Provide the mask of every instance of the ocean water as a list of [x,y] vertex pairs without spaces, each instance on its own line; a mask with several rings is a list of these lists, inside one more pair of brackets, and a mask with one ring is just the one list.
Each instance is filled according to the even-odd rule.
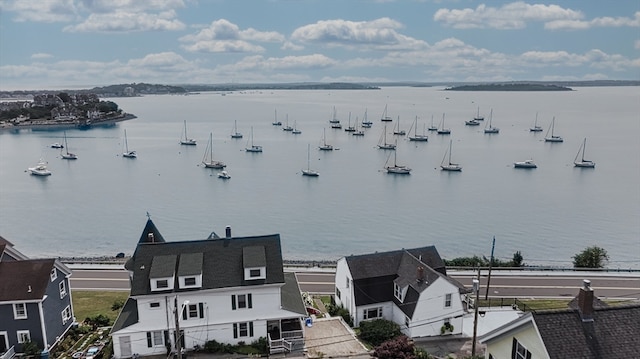
[[[234,237],[280,233],[285,259],[334,260],[346,255],[435,245],[444,258],[490,254],[492,237],[496,238],[495,255],[508,260],[515,251],[521,251],[527,264],[570,266],[572,256],[588,246],[599,245],[608,251],[612,268],[640,268],[640,92],[638,87],[577,88],[570,92],[452,92],[437,88],[391,87],[366,91],[257,91],[154,96],[112,99],[124,110],[139,117],[112,127],[66,131],[70,150],[80,157],[75,161],[62,160],[50,144],[62,141],[63,131],[40,131],[0,132],[0,234],[29,256],[96,256],[132,253],[149,214],[167,241],[204,239],[213,231],[223,236],[225,226],[231,226]],[[382,170],[392,152],[375,148],[386,126],[379,120],[386,104],[393,123],[387,123],[387,141],[397,141],[397,161],[414,169],[408,176],[386,174]],[[391,133],[395,125],[407,131],[417,116],[419,132],[443,119],[452,132],[449,137],[430,132],[428,142],[412,142]],[[215,159],[225,161],[231,180],[224,181],[200,164],[211,132]],[[334,106],[343,126],[362,120],[365,114],[375,123],[361,138],[329,127]],[[596,169],[574,168],[573,161],[583,140],[587,138],[586,157],[596,162]],[[47,160],[53,175],[45,178],[30,176],[25,170],[41,158]],[[442,172],[439,166],[452,140],[452,160],[464,166],[461,173]],[[555,115],[555,134],[565,137],[564,143],[545,143],[543,138]],[[301,177],[301,169],[307,168],[307,146],[311,144],[310,167],[321,172],[318,178]],[[124,128],[127,132],[129,148],[138,151],[138,159],[122,159]],[[199,141],[197,147],[179,145],[185,119],[189,136]],[[513,169],[513,162],[533,158],[539,168],[532,170]],[[271,124],[277,114],[279,120],[302,130],[297,136]],[[244,152],[253,127],[254,143],[264,147],[264,153]],[[474,116],[478,108],[487,119],[473,128],[463,123]],[[493,108],[493,124],[501,133],[490,135],[482,132]],[[339,149],[332,151],[316,150],[325,131],[326,141]],[[544,132],[528,132],[537,115]],[[235,120],[244,139],[230,139]]]

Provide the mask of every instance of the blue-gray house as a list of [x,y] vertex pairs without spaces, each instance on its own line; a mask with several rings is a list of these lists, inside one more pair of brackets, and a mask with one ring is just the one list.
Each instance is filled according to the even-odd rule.
[[50,351],[64,336],[73,324],[74,319],[69,278],[71,274],[70,269],[56,259],[30,259],[15,249],[11,243],[0,236],[0,359],[8,359],[19,353],[23,352],[25,343],[32,342],[36,344],[40,350]]

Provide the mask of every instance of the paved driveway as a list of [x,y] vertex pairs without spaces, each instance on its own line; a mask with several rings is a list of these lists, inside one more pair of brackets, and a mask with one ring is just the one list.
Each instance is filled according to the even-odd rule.
[[318,358],[323,357],[327,358],[350,357],[357,357],[361,356],[364,358],[369,357],[368,351],[356,337],[353,331],[344,322],[340,317],[315,319],[311,327],[305,327],[305,346],[308,358]]

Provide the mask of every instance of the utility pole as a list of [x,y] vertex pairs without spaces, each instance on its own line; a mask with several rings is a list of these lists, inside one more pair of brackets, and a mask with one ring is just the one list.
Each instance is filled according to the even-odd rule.
[[485,295],[485,300],[488,300],[488,296],[490,283],[492,266],[494,259],[495,238],[495,235],[493,238],[491,254],[489,268],[488,277]]
[[473,289],[475,293],[474,314],[473,340],[472,343],[472,357],[475,357],[476,351],[477,329],[478,316],[479,298],[479,289],[480,281],[479,283],[480,275],[480,268],[478,268],[478,279],[473,279]]
[[174,334],[175,341],[175,345],[178,359],[182,359],[182,351],[180,337],[179,317],[178,308],[178,301],[177,294],[174,299],[175,303],[174,313],[175,325],[175,336]]

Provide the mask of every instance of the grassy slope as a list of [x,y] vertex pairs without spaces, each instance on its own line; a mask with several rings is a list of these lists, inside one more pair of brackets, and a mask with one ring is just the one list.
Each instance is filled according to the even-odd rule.
[[112,311],[111,308],[114,303],[118,301],[125,302],[128,297],[129,293],[128,291],[72,291],[73,307],[77,322],[81,322],[88,317],[93,317],[99,314],[102,314],[108,317],[113,324],[120,310]]

